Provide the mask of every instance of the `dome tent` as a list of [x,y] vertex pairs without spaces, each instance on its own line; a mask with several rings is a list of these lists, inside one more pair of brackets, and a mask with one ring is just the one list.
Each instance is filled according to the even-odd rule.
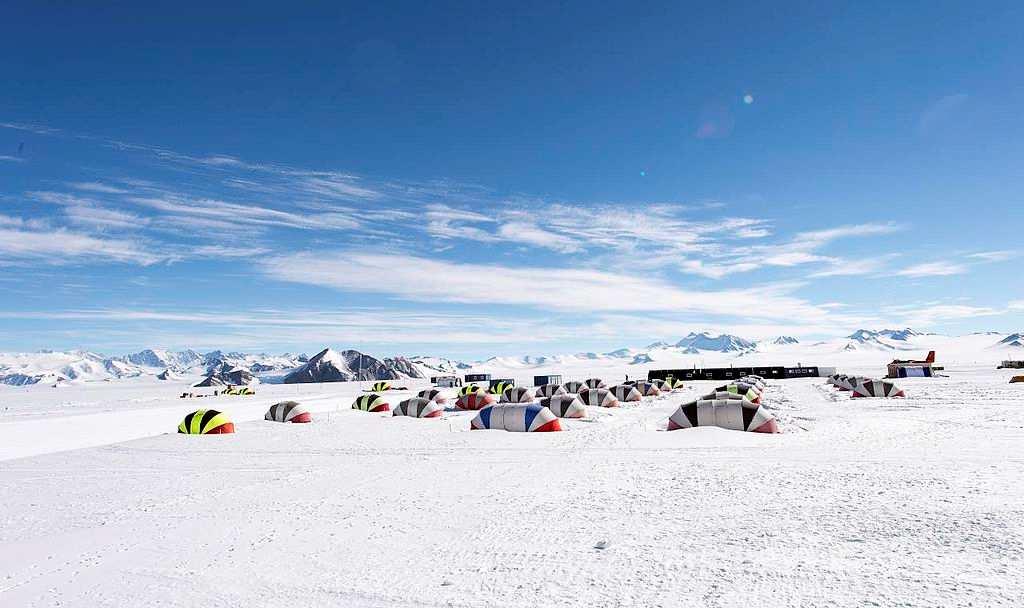
[[[633,386],[623,384],[614,386],[607,390],[620,402],[636,402],[640,401],[642,397],[642,393],[634,386]],[[605,390],[603,389],[587,389],[590,390]]]
[[584,381],[584,384],[589,388],[595,388],[600,389],[607,388],[607,385],[599,378],[591,378]]
[[433,401],[422,398],[415,397],[400,402],[393,412],[393,416],[404,416],[420,418],[433,418],[442,416],[443,409],[440,405]]
[[855,398],[878,397],[905,397],[904,391],[891,382],[880,380],[873,380],[867,379],[858,383],[852,392],[851,397]]
[[225,434],[234,433],[234,425],[227,415],[216,410],[208,409],[199,409],[185,416],[178,428],[178,433],[198,435],[215,434]]
[[716,392],[727,392],[736,394],[744,397],[754,403],[760,403],[761,397],[761,392],[759,391],[752,385],[744,383],[735,383],[715,388]]
[[559,419],[546,407],[536,404],[522,405],[490,406],[481,410],[471,422],[471,429],[476,430],[492,429],[516,432],[549,432],[562,430]]
[[371,390],[375,392],[382,392],[387,391],[392,389],[392,383],[385,381],[378,381],[372,384]]
[[737,382],[751,385],[759,391],[762,392],[765,390],[766,386],[765,382],[756,378],[748,376],[740,378]]
[[426,399],[442,405],[447,402],[447,398],[439,389],[427,389],[420,391],[417,395],[417,397]]
[[862,376],[850,376],[843,374],[838,375],[833,383],[840,391],[852,391],[860,381],[870,379]]
[[502,392],[499,401],[501,403],[530,403],[535,401],[531,390],[523,387],[509,387]]
[[725,391],[713,391],[701,397],[701,400],[748,400],[746,396],[731,392]]
[[658,386],[651,382],[638,381],[635,386],[638,391],[643,395],[641,396],[650,397],[661,395],[661,391]]
[[743,399],[728,399],[726,400],[698,400],[683,404],[673,413],[668,422],[668,431],[705,426],[715,426],[727,429],[763,433],[778,433],[779,429],[775,420],[763,407]]
[[514,384],[509,382],[496,382],[488,389],[491,394],[498,395],[502,395],[506,389],[514,387]]
[[496,403],[496,398],[494,395],[482,390],[476,392],[461,396],[456,400],[455,407],[461,410],[479,410],[483,408]]
[[550,397],[561,394],[565,394],[566,390],[561,385],[555,384],[543,384],[545,385],[538,386],[535,392],[535,396],[538,398]]
[[367,395],[362,395],[355,400],[352,405],[352,409],[370,412],[385,412],[390,410],[390,405],[383,396],[371,393]]
[[573,394],[579,393],[582,389],[587,388],[583,382],[575,381],[568,381],[562,385],[562,386],[566,393]]
[[619,401],[613,393],[607,389],[586,388],[577,393],[580,401],[589,406],[600,407],[619,407]]
[[660,390],[659,391],[665,392],[673,390],[668,380],[654,379],[649,382]]
[[561,418],[582,418],[586,416],[586,407],[576,394],[559,394],[548,398],[541,399],[540,404],[552,411],[553,414]]
[[265,415],[265,420],[286,423],[284,422],[299,423],[308,423],[312,421],[311,413],[297,402],[293,401],[285,401],[274,404],[270,407]]
[[467,384],[460,388],[458,392],[458,396],[463,396],[471,394],[476,393],[482,390],[480,386],[476,384]]

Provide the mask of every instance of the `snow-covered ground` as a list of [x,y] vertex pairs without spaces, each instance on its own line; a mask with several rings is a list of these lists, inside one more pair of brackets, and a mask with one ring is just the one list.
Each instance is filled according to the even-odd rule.
[[[0,606],[866,606],[1020,606],[1024,583],[1018,573],[1024,564],[1024,385],[1007,384],[1012,372],[985,365],[948,365],[948,378],[903,380],[907,400],[850,400],[817,380],[775,381],[765,398],[787,432],[772,436],[704,428],[665,433],[665,420],[676,406],[714,386],[697,381],[683,391],[616,410],[591,410],[590,420],[567,421],[568,432],[542,435],[468,430],[471,413],[449,412],[439,421],[398,418],[347,409],[365,383],[257,386],[257,396],[178,400],[189,381],[163,382],[145,378],[53,388],[41,385],[0,391]],[[238,427],[235,435],[195,437],[172,432],[185,412],[203,406],[230,412]],[[283,425],[260,420],[267,405],[283,398],[299,399],[317,415],[313,425]],[[612,381],[636,366],[594,370]],[[873,359],[843,371],[879,373]]]

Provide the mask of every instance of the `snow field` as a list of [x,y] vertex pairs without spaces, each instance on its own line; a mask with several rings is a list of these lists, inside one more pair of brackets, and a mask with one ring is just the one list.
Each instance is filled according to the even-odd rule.
[[[440,421],[400,418],[348,410],[358,386],[331,387],[299,399],[317,416],[311,425],[290,425],[259,421],[268,404],[288,397],[262,385],[256,397],[176,402],[154,399],[104,413],[57,417],[41,398],[27,422],[63,421],[50,432],[75,444],[73,421],[101,415],[115,421],[126,413],[167,416],[163,435],[0,462],[0,605],[23,606],[319,606],[1017,606],[1024,589],[1017,573],[1024,560],[1024,459],[1018,453],[1024,434],[1024,385],[1009,385],[1002,371],[951,368],[951,378],[901,380],[907,399],[852,401],[815,379],[771,382],[764,398],[786,432],[777,436],[702,428],[665,433],[665,421],[674,408],[721,383],[693,382],[684,391],[611,410],[589,409],[589,420],[563,420],[569,432],[533,434],[467,430],[474,412],[447,412]],[[230,411],[239,429],[235,435],[196,437],[172,433],[182,415],[199,406]],[[22,423],[7,416],[0,423],[1,448]]]

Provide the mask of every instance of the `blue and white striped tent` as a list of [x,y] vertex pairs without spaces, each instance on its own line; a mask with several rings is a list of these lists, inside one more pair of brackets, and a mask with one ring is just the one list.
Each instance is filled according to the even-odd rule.
[[549,409],[538,404],[508,405],[489,406],[479,411],[478,415],[471,421],[471,428],[475,430],[490,429],[518,432],[539,432],[562,431],[559,420]]

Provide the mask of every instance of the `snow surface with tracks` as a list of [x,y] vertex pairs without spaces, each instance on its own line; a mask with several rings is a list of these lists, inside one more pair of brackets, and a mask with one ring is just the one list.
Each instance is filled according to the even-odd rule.
[[[686,390],[613,410],[590,408],[588,420],[568,420],[565,433],[529,434],[468,430],[472,413],[447,412],[443,419],[408,419],[347,409],[364,384],[260,386],[256,397],[177,398],[185,385],[145,380],[105,385],[6,389],[0,392],[0,606],[382,606],[1020,606],[1024,597],[1024,385],[1007,384],[1011,372],[986,366],[949,367],[949,378],[902,380],[909,398],[852,400],[814,379],[771,382],[766,401],[786,430],[775,436],[703,428],[666,433],[665,421],[674,408],[715,385],[694,381]],[[235,435],[195,437],[173,434],[180,417],[199,406],[229,411],[238,426]],[[281,425],[260,419],[269,404],[285,398],[299,399],[317,416],[310,425]]]

